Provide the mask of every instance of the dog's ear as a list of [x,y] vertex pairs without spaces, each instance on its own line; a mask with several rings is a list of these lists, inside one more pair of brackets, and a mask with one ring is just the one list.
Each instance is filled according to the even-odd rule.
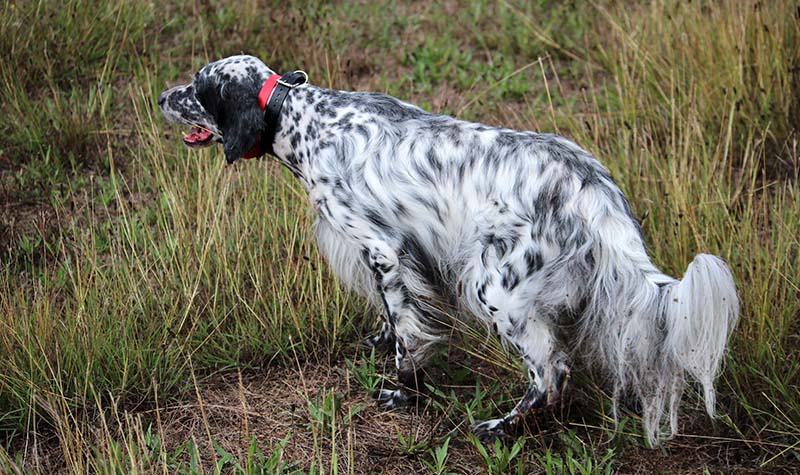
[[245,91],[238,88],[227,95],[224,89],[221,94],[223,99],[219,123],[223,138],[223,147],[227,162],[232,163],[243,156],[253,147],[260,136],[264,126],[263,121],[263,113],[258,103],[257,90],[255,94],[250,91]]

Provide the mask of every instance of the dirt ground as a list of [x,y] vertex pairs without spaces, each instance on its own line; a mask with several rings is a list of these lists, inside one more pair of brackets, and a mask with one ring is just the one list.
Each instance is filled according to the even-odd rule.
[[[454,425],[438,410],[425,401],[415,408],[388,412],[381,411],[364,391],[348,378],[344,365],[309,364],[293,368],[275,367],[257,371],[216,375],[200,383],[195,402],[167,406],[133,413],[140,424],[152,424],[165,442],[167,453],[173,453],[188,440],[196,441],[205,471],[214,466],[215,449],[210,439],[242,461],[254,437],[265,454],[270,454],[280,441],[289,435],[284,451],[284,461],[306,468],[314,461],[329,464],[335,450],[340,473],[405,475],[431,473],[423,461],[431,459],[427,449],[409,450],[403,446],[403,439],[430,442],[429,447],[438,446],[450,434],[449,467],[458,467],[458,473],[469,474],[487,473],[480,455],[466,436],[468,425],[464,423]],[[665,475],[678,474],[800,474],[800,467],[785,459],[779,459],[762,468],[758,463],[763,452],[761,447],[719,437],[702,437],[703,432],[709,432],[709,420],[698,417],[685,430],[686,435],[680,435],[656,450],[628,443],[615,457],[612,473]],[[565,448],[558,443],[558,434],[571,428],[579,432],[583,440],[603,440],[597,447],[612,446],[604,432],[569,423],[579,420],[582,403],[578,402],[562,416],[568,419],[564,424],[552,421],[546,422],[524,448],[527,473],[545,473],[536,464],[536,454],[542,454],[548,445],[557,453]],[[339,400],[336,435],[332,442],[330,425],[312,425],[308,401],[318,401],[332,392]],[[63,462],[56,459],[61,453],[54,435],[37,447],[29,447],[28,454],[55,472],[63,472]],[[354,413],[349,422],[342,416]],[[331,467],[323,465],[325,472]]]

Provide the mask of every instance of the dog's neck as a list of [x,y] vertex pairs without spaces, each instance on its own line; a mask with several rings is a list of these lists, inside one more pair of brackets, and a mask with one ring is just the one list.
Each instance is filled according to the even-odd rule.
[[306,84],[291,90],[285,100],[281,109],[274,139],[272,146],[275,157],[289,169],[308,189],[310,172],[314,157],[324,144],[328,134],[324,132],[328,123],[336,117],[325,104],[323,90],[312,85]]
[[274,155],[273,149],[274,137],[278,126],[283,103],[292,89],[308,82],[308,75],[300,70],[282,75],[271,74],[264,82],[258,95],[258,102],[263,112],[263,126],[260,137],[255,144],[243,157],[248,158],[258,157],[266,153]]

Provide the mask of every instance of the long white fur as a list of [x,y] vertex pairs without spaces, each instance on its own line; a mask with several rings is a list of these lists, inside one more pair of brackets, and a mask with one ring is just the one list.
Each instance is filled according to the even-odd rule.
[[592,316],[582,326],[582,338],[595,350],[612,374],[615,387],[615,418],[620,394],[625,391],[634,391],[642,404],[645,433],[651,445],[656,445],[661,437],[661,422],[666,406],[669,412],[671,438],[678,432],[677,411],[683,391],[686,371],[702,385],[707,413],[713,417],[715,413],[715,392],[713,384],[721,366],[727,341],[737,322],[739,306],[733,277],[724,262],[716,256],[701,254],[695,258],[680,281],[660,273],[650,262],[638,235],[632,232],[624,219],[606,218],[595,225],[599,257],[593,280],[593,299],[587,314]]

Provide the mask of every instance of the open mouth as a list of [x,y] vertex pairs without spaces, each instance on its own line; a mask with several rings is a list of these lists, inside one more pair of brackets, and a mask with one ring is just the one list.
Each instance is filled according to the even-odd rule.
[[193,127],[192,132],[184,136],[183,140],[186,145],[190,147],[203,147],[208,145],[212,142],[213,138],[213,134],[210,130],[199,127]]

